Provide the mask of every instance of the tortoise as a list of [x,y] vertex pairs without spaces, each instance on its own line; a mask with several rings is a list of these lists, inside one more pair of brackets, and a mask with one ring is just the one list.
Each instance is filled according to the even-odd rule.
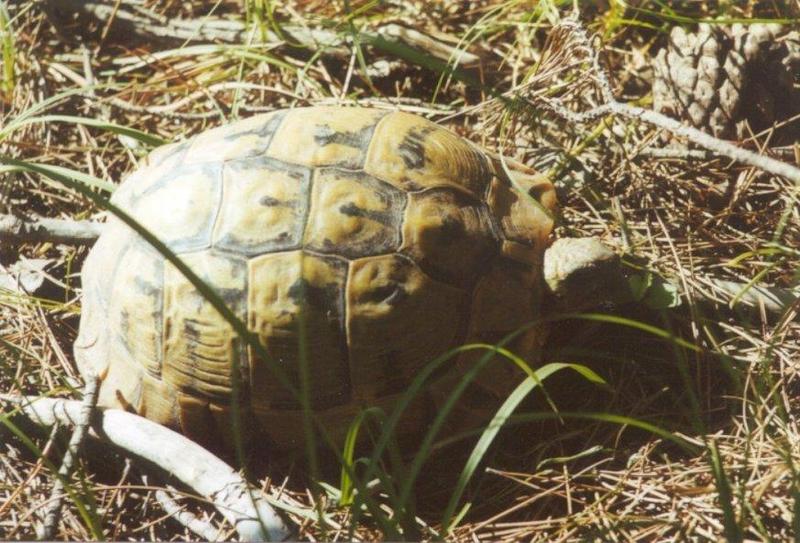
[[[311,406],[328,430],[341,438],[354,415],[367,405],[389,409],[418,373],[436,357],[468,342],[491,343],[528,324],[510,348],[535,362],[547,332],[541,314],[547,298],[568,298],[561,288],[577,281],[578,303],[591,297],[591,285],[615,255],[593,240],[563,240],[545,254],[554,223],[556,196],[552,183],[525,165],[487,153],[463,138],[419,116],[403,112],[351,107],[311,107],[277,111],[241,120],[156,149],[113,195],[112,201],[157,236],[219,294],[288,375],[297,382],[301,335],[308,365]],[[279,446],[294,446],[302,442],[301,405],[275,378],[268,362],[242,344],[230,325],[172,264],[120,220],[112,217],[81,270],[84,296],[75,356],[82,374],[100,376],[99,405],[132,410],[204,442],[229,441],[232,387],[236,378],[247,423]],[[498,396],[523,377],[506,363],[494,363],[479,382],[482,393]],[[442,398],[432,391],[411,406],[408,427],[420,426]],[[475,355],[461,354],[436,383],[448,383],[471,363]]]

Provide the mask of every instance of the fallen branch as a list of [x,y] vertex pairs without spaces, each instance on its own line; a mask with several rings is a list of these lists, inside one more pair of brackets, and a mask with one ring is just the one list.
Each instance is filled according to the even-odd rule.
[[[128,35],[132,34],[144,39],[166,41],[181,45],[187,42],[206,42],[239,44],[248,43],[248,28],[244,22],[213,17],[191,20],[166,18],[130,1],[108,2],[73,0],[44,0],[51,17],[58,10],[66,14],[80,13],[91,17]],[[325,55],[349,58],[352,54],[350,33],[288,24],[280,26],[280,34],[267,25],[254,33],[254,44],[271,45],[296,45],[314,51],[321,50]],[[382,38],[392,41],[398,41],[414,48],[423,50],[440,60],[466,66],[474,65],[480,62],[480,58],[420,32],[397,24],[387,24],[373,31],[365,30],[360,32],[361,38],[372,39]]]
[[[681,145],[662,148],[660,147],[646,147],[637,153],[642,156],[659,159],[701,160],[706,161],[718,157],[719,155],[709,150],[703,149],[691,149],[686,146]],[[771,148],[770,153],[774,156],[784,161],[788,161],[795,160],[797,156],[793,148]]]
[[[541,73],[523,85],[504,94],[505,102],[496,99],[491,102],[497,107],[506,103],[508,99],[521,101],[535,109],[546,109],[572,124],[583,124],[596,121],[610,115],[617,115],[648,123],[683,138],[717,155],[758,168],[766,172],[789,179],[800,187],[800,168],[764,155],[759,154],[713,136],[655,111],[617,101],[613,93],[607,73],[600,64],[599,55],[582,23],[575,19],[565,19],[551,31],[547,48],[550,52],[550,57],[545,59],[539,69]],[[599,97],[599,105],[580,112],[572,111],[561,98],[550,96],[552,89],[547,80],[567,69],[581,69],[583,77],[579,83],[584,87],[591,82]]]
[[[84,221],[74,221],[54,219],[39,219],[32,221],[25,221],[18,218],[0,214],[0,239],[12,243],[21,243],[33,241],[48,241],[77,244],[91,244],[96,240],[104,227],[103,223]],[[715,304],[726,305],[735,298],[741,303],[756,307],[764,306],[767,311],[774,314],[782,314],[797,304],[800,299],[800,294],[794,290],[768,286],[752,285],[708,277],[707,282],[714,288],[716,296],[703,295],[705,299]]]
[[96,403],[99,380],[91,377],[86,383],[83,394],[83,399],[80,403],[79,417],[75,425],[51,493],[52,500],[46,510],[44,524],[39,539],[47,541],[54,539],[64,496],[64,483],[70,475],[75,461],[85,438]]
[[[194,442],[176,432],[133,414],[113,409],[98,409],[89,427],[89,435],[112,444],[132,454],[155,464],[199,494],[210,500],[221,514],[234,526],[242,541],[286,540],[292,536],[292,532],[269,504],[261,491],[250,486],[240,475],[224,462]],[[24,414],[34,422],[47,426],[57,424],[73,424],[80,419],[81,402],[61,399],[13,396],[2,394],[0,400],[14,404]]]
[[206,541],[220,541],[222,534],[208,522],[202,520],[198,518],[190,512],[186,511],[166,492],[158,489],[155,493],[155,497],[167,514],[191,531]]
[[94,243],[102,230],[102,224],[88,221],[80,221],[53,219],[48,218],[24,219],[10,215],[0,214],[0,241],[9,243],[44,242],[62,243],[77,245]]
[[[735,301],[756,308],[763,306],[767,313],[782,314],[793,307],[800,312],[800,292],[774,287],[768,287],[756,285],[746,285],[742,283],[715,278],[708,278],[704,281],[715,290],[715,294],[720,296],[722,303],[731,303]],[[724,298],[728,298],[731,301],[725,302]]]

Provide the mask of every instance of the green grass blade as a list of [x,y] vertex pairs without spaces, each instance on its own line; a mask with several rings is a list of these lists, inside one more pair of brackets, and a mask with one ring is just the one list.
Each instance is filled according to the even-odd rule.
[[16,115],[13,119],[6,122],[4,126],[0,126],[0,141],[2,141],[22,123],[26,122],[29,118],[39,113],[57,105],[64,100],[76,95],[83,95],[89,87],[77,87],[63,91],[32,105],[24,111]]
[[30,452],[42,461],[43,464],[50,470],[54,477],[60,479],[67,494],[76,507],[77,511],[94,538],[99,541],[104,539],[103,532],[101,526],[100,517],[96,509],[92,507],[94,500],[87,505],[73,486],[70,481],[60,475],[59,469],[36,445],[18,426],[10,420],[19,409],[19,407],[7,413],[0,413],[0,423],[19,439]]
[[5,2],[0,2],[0,49],[2,49],[3,73],[3,78],[0,84],[0,90],[5,95],[6,100],[10,101],[16,84],[15,59],[14,33],[11,24],[11,20]]
[[[249,347],[267,364],[276,380],[300,402],[301,398],[299,390],[293,385],[284,371],[267,352],[256,335],[249,331],[246,326],[225,303],[224,300],[155,235],[143,226],[126,212],[68,175],[64,175],[57,169],[15,159],[0,155],[0,164],[4,163],[31,172],[46,176],[79,193],[100,207],[106,209],[138,234],[176,268],[201,294],[233,329],[242,341]],[[358,490],[370,511],[388,534],[393,533],[391,524],[386,522],[379,505],[369,495],[365,488],[359,486]],[[240,421],[238,380],[232,379],[231,409],[235,436]],[[314,414],[314,422],[326,445],[339,457],[339,451],[324,425]],[[240,466],[246,468],[241,440],[236,438],[234,446]],[[239,375],[238,359],[234,356],[232,371],[233,375]]]
[[474,447],[459,477],[450,499],[442,517],[442,531],[449,534],[455,524],[452,520],[453,515],[469,482],[478,466],[500,430],[525,397],[544,380],[554,373],[567,368],[572,369],[591,382],[600,383],[606,382],[594,372],[583,365],[564,363],[550,363],[536,370],[536,379],[529,376],[520,383],[500,407]]
[[648,16],[670,22],[684,24],[694,24],[705,23],[717,25],[724,25],[741,24],[748,25],[764,23],[769,24],[797,24],[797,20],[790,18],[766,18],[716,17],[694,17],[682,15],[672,10],[664,11],[660,12],[645,8],[633,6],[629,4],[626,6],[634,13],[641,13]]
[[[465,346],[465,350],[481,349],[487,351],[485,355],[468,370],[449,394],[443,405],[439,409],[426,434],[420,445],[401,487],[396,506],[398,511],[403,512],[407,511],[413,487],[422,467],[429,457],[433,447],[434,441],[445,422],[470,384],[475,380],[482,370],[491,360],[494,355],[499,355],[521,368],[535,384],[542,385],[538,374],[523,360],[509,351],[500,346],[481,344],[472,344]],[[602,382],[601,378],[586,368],[586,372]]]
[[[309,368],[307,326],[304,305],[300,303],[297,315],[298,345],[298,356],[299,394],[302,411],[302,421],[305,449],[312,481],[319,481],[319,464],[317,452],[316,436],[314,422],[314,415],[311,405],[311,376]],[[322,531],[322,539],[326,539],[327,527],[324,516],[323,501],[319,499],[315,499],[318,516],[318,522]],[[299,281],[299,300],[306,300],[306,287],[304,281]],[[304,269],[303,253],[301,253],[300,270]]]
[[581,314],[566,315],[559,318],[559,320],[563,319],[574,318],[622,325],[637,329],[670,341],[679,346],[698,353],[703,352],[703,349],[685,340],[676,336],[670,331],[638,321],[613,315],[594,313],[583,313]]
[[159,146],[169,142],[158,136],[147,133],[143,131],[114,123],[97,119],[76,116],[64,115],[45,115],[36,117],[28,117],[19,122],[14,125],[15,129],[29,124],[38,123],[60,122],[76,124],[98,128],[107,131],[132,138],[145,144],[153,146]]
[[567,419],[589,420],[637,428],[667,440],[677,445],[690,454],[696,454],[702,449],[673,433],[652,423],[631,417],[609,413],[587,412],[569,412],[561,411],[557,413],[528,413],[516,415],[509,418],[509,423],[519,423],[554,419],[558,418]]
[[[391,440],[400,418],[410,403],[421,391],[433,373],[443,364],[466,349],[462,347],[444,353],[423,367],[416,377],[396,403],[390,416],[383,425],[383,429],[373,450],[365,471],[364,480],[369,482],[379,471],[380,461]],[[351,510],[353,515],[352,524],[357,524],[361,513],[360,502],[363,498],[361,494],[357,494],[354,500],[354,506]],[[395,493],[388,496],[394,501],[395,517],[400,515]],[[491,354],[485,358],[490,359]]]
[[[53,176],[62,176],[73,180],[73,181],[94,189],[109,193],[113,193],[118,188],[114,184],[96,177],[86,174],[82,172],[59,166],[53,165],[38,164],[39,170],[34,173],[42,174],[47,182],[55,186],[61,186],[57,183],[53,183],[49,180],[56,178]],[[34,172],[23,163],[16,165],[6,160],[8,166],[0,166],[0,173],[16,171]]]
[[[353,480],[350,473],[354,473],[354,456],[360,430],[362,425],[367,421],[368,417],[380,417],[384,414],[380,409],[374,408],[362,410],[351,423],[347,432],[342,453],[343,468],[341,473],[339,505],[344,506],[350,506],[353,502],[353,493],[354,489]],[[349,465],[350,469],[344,467]]]
[[714,441],[710,440],[708,443],[708,451],[710,458],[710,462],[719,498],[719,504],[723,512],[723,526],[725,539],[729,542],[736,543],[743,541],[744,536],[736,519],[736,515],[733,506],[734,502],[729,479],[726,474],[720,453]]

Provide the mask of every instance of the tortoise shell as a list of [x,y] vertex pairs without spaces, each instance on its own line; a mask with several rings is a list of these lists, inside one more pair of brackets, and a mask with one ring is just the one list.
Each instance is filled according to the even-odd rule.
[[[124,181],[111,200],[163,241],[209,284],[258,338],[272,358],[296,381],[302,338],[308,363],[312,407],[334,434],[341,434],[354,414],[365,406],[389,407],[424,366],[443,353],[469,342],[493,342],[536,318],[539,304],[542,258],[551,229],[555,195],[550,183],[523,166],[493,158],[466,140],[416,115],[365,108],[315,107],[278,111],[233,123],[155,150],[141,167]],[[196,437],[229,439],[233,357],[239,356],[241,395],[249,418],[277,444],[291,445],[301,438],[301,405],[274,379],[269,364],[241,345],[231,327],[185,277],[128,227],[113,217],[87,258],[82,273],[84,301],[75,354],[81,371],[102,376],[99,404],[127,408]],[[542,334],[534,326],[516,344],[531,356]]]

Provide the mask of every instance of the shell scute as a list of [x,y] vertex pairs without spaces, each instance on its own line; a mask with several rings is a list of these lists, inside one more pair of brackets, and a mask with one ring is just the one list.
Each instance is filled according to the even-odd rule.
[[306,361],[310,378],[310,395],[313,407],[322,408],[347,403],[350,399],[350,378],[347,366],[347,351],[342,323],[344,316],[344,289],[347,265],[338,259],[296,251],[257,256],[248,262],[249,287],[247,297],[247,321],[249,329],[257,334],[271,360],[261,360],[254,351],[250,353],[250,375],[251,387],[259,392],[252,397],[253,408],[256,412],[271,409],[301,409],[296,397],[279,382],[271,368],[276,363],[295,386],[299,387],[300,341],[305,341]]
[[273,137],[285,114],[282,110],[281,111],[254,116],[237,122],[212,129],[199,134],[191,143],[186,152],[184,159],[186,163],[200,163],[212,161],[225,161],[260,156],[264,155]]
[[303,165],[308,167],[337,166],[350,169],[358,169],[362,167],[366,151],[372,138],[374,126],[385,113],[375,110],[360,108],[313,107],[296,109],[289,111],[275,134],[267,151],[267,156],[285,162]]
[[351,372],[355,398],[366,400],[401,391],[423,366],[457,343],[463,322],[462,316],[467,299],[467,293],[452,286],[438,282],[429,277],[411,260],[400,255],[394,254],[357,259],[351,263],[348,277],[347,292],[347,329]]
[[484,153],[459,136],[420,117],[402,112],[394,112],[381,119],[377,126],[369,148],[364,169],[367,173],[405,190],[414,191],[427,188],[448,186],[465,191],[477,197],[482,196],[491,174],[490,165]]
[[518,169],[502,171],[500,176],[492,179],[489,190],[487,201],[493,215],[500,224],[505,238],[512,241],[533,246],[541,253],[554,225],[553,215],[556,204],[555,189],[549,180],[526,169]]
[[277,162],[267,158],[256,158],[225,163],[223,174],[222,204],[213,235],[213,246],[246,255],[252,255],[298,248],[301,243],[304,224],[308,210],[308,186],[310,182],[310,170]]
[[143,367],[148,374],[159,377],[161,368],[163,289],[163,258],[145,243],[134,243],[128,245],[126,249],[121,255],[114,274],[114,282],[108,296],[108,315],[106,325],[118,334],[118,340],[128,353],[130,357]]
[[133,201],[128,211],[132,214],[133,218],[164,242],[174,251],[189,251],[203,249],[209,247],[211,242],[211,234],[221,197],[221,163],[214,164],[188,165],[162,174],[159,181]]
[[349,258],[384,253],[396,250],[400,243],[400,225],[406,194],[365,174],[337,169],[318,169],[315,173],[311,198],[311,210],[305,236],[305,246],[316,251],[338,254]]
[[401,251],[412,256],[421,266],[433,276],[461,286],[469,285],[498,250],[499,240],[493,232],[489,216],[485,207],[456,191],[445,189],[433,189],[418,193],[412,193],[405,214],[403,226],[403,243]]
[[[232,360],[241,352],[240,341],[235,334],[232,327],[200,292],[174,266],[167,264],[164,276],[164,356],[162,369],[163,379],[181,391],[193,393],[204,397],[229,400],[233,367]],[[244,318],[244,295],[247,285],[245,260],[216,253],[210,250],[181,255],[182,260],[204,281],[211,286],[214,290],[240,318]]]

